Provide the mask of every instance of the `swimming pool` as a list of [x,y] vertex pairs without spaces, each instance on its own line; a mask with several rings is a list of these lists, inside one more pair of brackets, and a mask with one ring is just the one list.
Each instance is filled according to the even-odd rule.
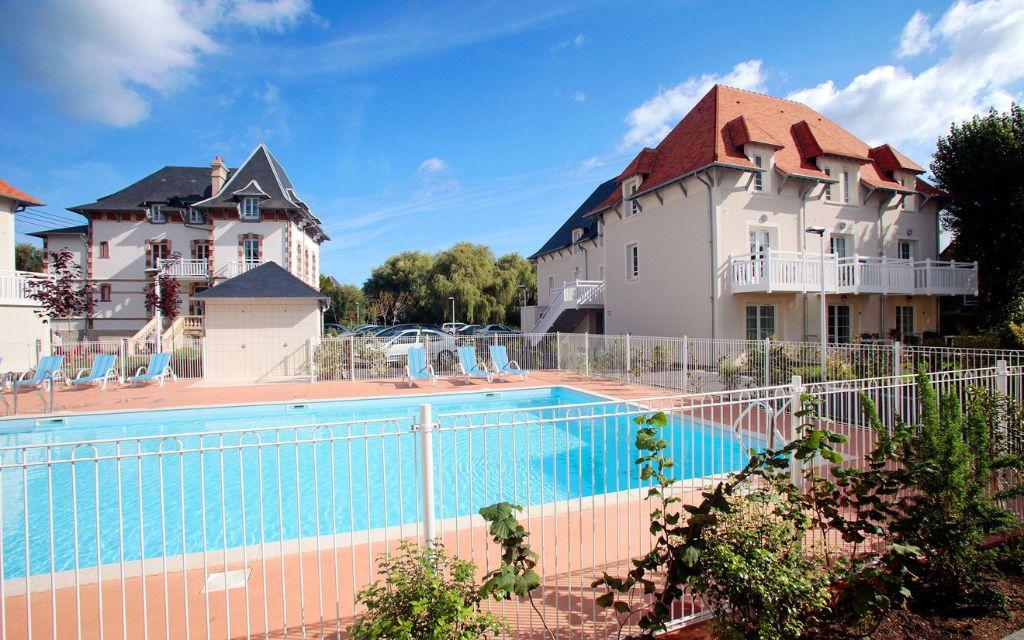
[[[582,418],[576,405],[605,399],[566,387],[371,399],[126,412],[71,416],[54,420],[21,419],[0,421],[0,479],[2,483],[3,577],[12,578],[125,562],[366,531],[419,522],[421,506],[418,433],[413,430],[421,403],[429,402],[435,416],[443,416],[433,438],[437,519],[461,517],[499,500],[536,505],[640,488],[631,415]],[[735,471],[747,461],[746,449],[758,443],[737,441],[730,429],[675,416],[666,431],[674,458],[689,461],[672,469],[678,479]]]

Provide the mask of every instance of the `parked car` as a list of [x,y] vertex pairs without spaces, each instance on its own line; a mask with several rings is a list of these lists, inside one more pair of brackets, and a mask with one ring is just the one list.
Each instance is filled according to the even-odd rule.
[[448,322],[443,324],[441,328],[444,332],[452,335],[456,335],[460,333],[462,329],[468,326],[467,323],[452,322]]
[[472,331],[472,335],[508,334],[518,334],[522,331],[502,325],[492,325],[479,326]]
[[479,329],[480,325],[471,324],[467,324],[458,331],[458,335],[469,335],[473,333],[475,329]]
[[347,333],[348,329],[342,325],[334,323],[325,323],[323,333],[325,335],[343,335]]
[[388,362],[401,362],[406,358],[410,349],[415,346],[428,345],[427,353],[431,361],[441,366],[448,367],[455,363],[457,345],[454,337],[436,329],[407,328],[394,331],[388,330],[374,336],[382,342]]

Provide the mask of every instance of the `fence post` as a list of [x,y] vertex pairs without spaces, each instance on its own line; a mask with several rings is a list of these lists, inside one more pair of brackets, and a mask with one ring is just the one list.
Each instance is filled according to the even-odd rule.
[[626,381],[630,381],[632,377],[630,373],[632,369],[631,364],[631,342],[630,333],[627,332],[625,336],[625,366],[624,377]]
[[689,371],[688,360],[689,350],[688,341],[688,336],[684,335],[682,341],[682,387],[685,391],[689,391],[688,378]]
[[[789,443],[800,437],[799,426],[801,418],[797,415],[802,409],[802,396],[804,389],[801,376],[795,375],[791,376],[790,390],[790,414]],[[802,462],[791,456],[790,461],[790,471],[792,484],[801,489],[803,488]]]
[[[126,359],[126,355],[127,351],[126,346],[126,341],[123,337],[119,342],[119,365],[120,379],[122,382],[127,378],[126,372],[127,368]],[[203,358],[205,362],[205,338],[203,338],[203,343],[204,347],[203,352]],[[204,378],[205,376],[205,364],[204,366]]]
[[315,350],[314,339],[311,337],[308,341],[308,355],[310,378],[310,383],[315,383],[317,380],[315,366]]
[[764,386],[767,387],[771,386],[770,355],[771,342],[770,338],[766,337],[763,342],[763,376]]
[[1007,361],[1001,359],[996,362],[996,389],[1001,395],[1006,396],[1008,395],[1008,366]]
[[898,340],[893,343],[893,375],[898,376],[902,375],[902,366],[901,359],[902,351],[901,344]]
[[355,381],[355,373],[354,336],[349,336],[350,345],[349,354],[350,380]]
[[[40,359],[42,348],[42,341],[39,339],[35,339],[35,361],[33,364],[33,368],[38,366]],[[52,353],[52,341],[51,343],[51,355]]]
[[420,420],[417,426],[421,456],[421,482],[424,536],[425,546],[432,547],[435,540],[435,513],[434,490],[433,447],[433,434],[432,413],[431,404],[420,404]]
[[560,332],[555,332],[556,348],[556,370],[561,371],[561,347]]
[[589,348],[589,332],[585,332],[584,337],[584,372],[587,377],[591,376],[590,375]]

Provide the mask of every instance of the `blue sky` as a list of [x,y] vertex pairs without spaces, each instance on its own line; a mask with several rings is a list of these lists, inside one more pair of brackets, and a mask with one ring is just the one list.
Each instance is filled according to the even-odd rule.
[[598,182],[617,174],[642,144],[653,144],[716,81],[807,101],[870,143],[890,142],[927,167],[935,140],[952,121],[1018,100],[1024,87],[1024,0],[964,2],[881,2],[839,3],[647,2],[311,3],[305,0],[136,0],[49,0],[0,4],[0,23],[21,25],[0,48],[0,176],[48,203],[18,226],[22,233],[39,229],[44,218],[59,227],[76,217],[63,209],[108,194],[167,164],[205,165],[218,153],[235,167],[261,139],[273,150],[333,239],[322,249],[322,268],[342,281],[360,284],[385,257],[406,249],[438,250],[461,240],[488,244],[498,253],[535,251]]

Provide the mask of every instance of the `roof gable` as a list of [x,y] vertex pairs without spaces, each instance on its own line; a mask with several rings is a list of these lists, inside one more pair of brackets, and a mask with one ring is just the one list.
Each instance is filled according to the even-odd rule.
[[24,192],[14,187],[2,179],[0,179],[0,197],[5,197],[16,201],[23,205],[30,206],[43,206],[43,203],[30,196]]
[[244,298],[308,298],[322,300],[328,300],[321,292],[302,281],[275,262],[266,262],[242,274],[219,283],[212,287],[198,293],[194,297],[201,299]]
[[286,177],[282,180],[283,169],[263,143],[260,143],[241,166],[232,174],[218,193],[196,204],[200,207],[235,207],[240,198],[250,194],[245,191],[255,183],[266,197],[260,205],[267,208],[302,211],[303,209],[298,202],[293,201],[287,189],[292,189],[290,181]]

